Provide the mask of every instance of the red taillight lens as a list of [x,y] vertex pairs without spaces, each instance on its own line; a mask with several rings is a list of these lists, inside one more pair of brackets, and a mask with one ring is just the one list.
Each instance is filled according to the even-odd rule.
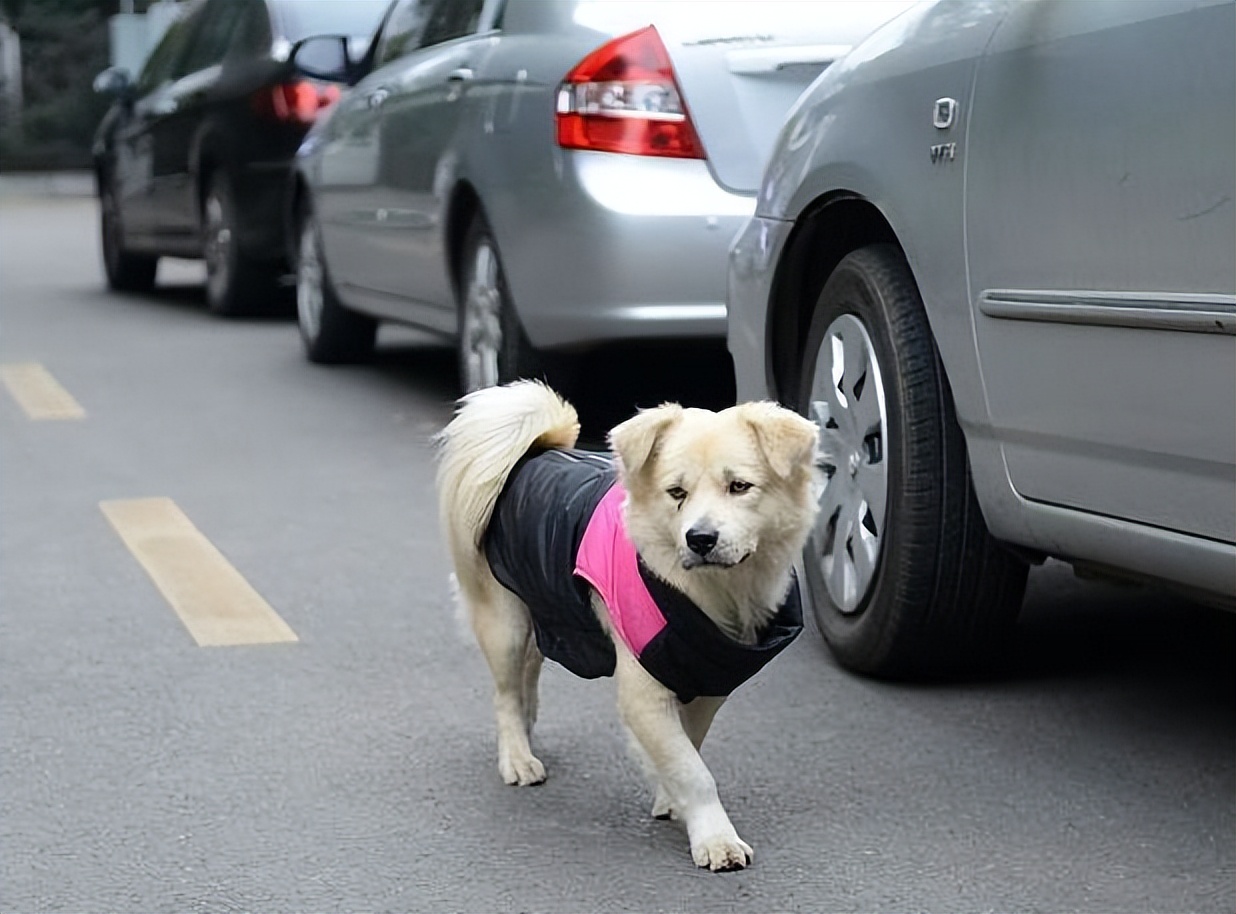
[[704,158],[703,149],[686,108],[667,51],[655,28],[651,25],[600,46],[577,64],[566,76],[558,90],[556,120],[558,145],[567,148],[681,158]]
[[332,84],[318,84],[302,80],[277,85],[260,91],[253,98],[255,108],[260,115],[273,118],[282,122],[309,124],[313,122],[319,112],[335,102],[341,96],[339,87]]

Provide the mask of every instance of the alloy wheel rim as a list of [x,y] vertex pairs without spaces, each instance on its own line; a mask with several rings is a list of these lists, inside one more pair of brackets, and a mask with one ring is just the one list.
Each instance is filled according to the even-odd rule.
[[302,232],[298,262],[296,295],[298,320],[305,337],[311,340],[316,340],[320,332],[324,293],[323,286],[322,266],[318,254],[315,236],[311,225],[307,224]]
[[498,356],[502,344],[500,270],[494,247],[483,239],[475,251],[469,283],[465,294],[461,345],[463,353],[465,383],[469,391],[496,385],[499,381]]
[[204,206],[205,237],[204,254],[207,276],[207,283],[213,297],[219,298],[226,289],[228,281],[228,261],[231,244],[231,230],[224,217],[222,202],[216,194],[212,193],[207,199]]
[[872,585],[880,557],[885,525],[888,488],[887,457],[887,410],[881,368],[869,335],[858,317],[848,313],[835,319],[827,329],[816,357],[809,406],[811,416],[819,425],[821,434],[820,465],[827,479],[819,498],[820,508],[808,545],[835,607],[847,614],[858,610]]

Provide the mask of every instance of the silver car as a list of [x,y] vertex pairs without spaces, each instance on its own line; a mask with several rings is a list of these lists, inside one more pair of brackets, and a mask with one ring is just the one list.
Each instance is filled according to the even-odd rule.
[[853,670],[893,677],[939,675],[996,655],[1018,612],[1029,563],[1060,557],[1083,573],[1162,582],[1231,608],[1236,596],[1236,6],[1231,0],[1114,2],[965,2],[926,3],[888,24],[824,74],[791,113],[772,154],[754,216],[736,240],[731,255],[728,340],[740,399],[771,397],[793,404],[822,425],[826,479],[819,522],[805,557],[807,588],[824,636],[839,661]]
[[320,362],[355,360],[371,352],[380,320],[411,325],[458,340],[461,383],[466,390],[544,371],[568,361],[559,356],[617,340],[724,338],[726,259],[729,243],[754,209],[754,194],[774,136],[792,102],[822,70],[882,23],[910,5],[906,2],[618,2],[599,0],[395,0],[361,68],[368,72],[308,136],[299,153],[292,219],[298,236],[298,319],[308,358]]

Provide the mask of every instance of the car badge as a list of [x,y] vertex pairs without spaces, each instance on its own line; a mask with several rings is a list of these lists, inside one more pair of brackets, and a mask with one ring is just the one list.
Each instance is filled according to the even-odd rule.
[[933,111],[933,126],[938,129],[947,129],[952,126],[956,115],[957,101],[952,98],[945,97],[935,100]]

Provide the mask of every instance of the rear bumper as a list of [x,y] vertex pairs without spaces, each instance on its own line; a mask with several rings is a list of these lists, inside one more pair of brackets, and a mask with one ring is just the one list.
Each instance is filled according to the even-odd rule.
[[505,196],[504,225],[496,227],[507,279],[516,310],[533,345],[546,348],[580,346],[618,340],[724,338],[726,322],[726,260],[730,242],[754,209],[754,199],[720,189],[703,161],[555,150],[555,188],[530,188]]

